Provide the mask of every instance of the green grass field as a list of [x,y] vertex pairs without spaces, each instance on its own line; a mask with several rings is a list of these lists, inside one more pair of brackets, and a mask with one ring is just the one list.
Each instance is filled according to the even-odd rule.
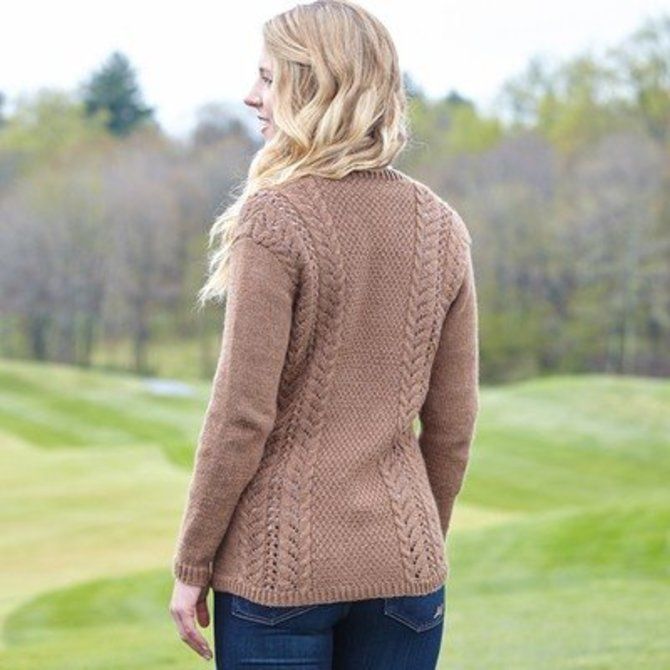
[[[670,661],[670,381],[599,376],[555,376],[482,391],[482,409],[465,485],[457,505],[447,547],[450,565],[446,622],[439,668],[490,670],[666,670]],[[195,443],[210,385],[200,384],[191,398],[154,395],[140,379],[54,366],[0,360],[0,626],[0,667],[4,670],[145,670],[202,668],[204,662],[179,639],[167,609],[172,588],[170,562],[188,482]]]

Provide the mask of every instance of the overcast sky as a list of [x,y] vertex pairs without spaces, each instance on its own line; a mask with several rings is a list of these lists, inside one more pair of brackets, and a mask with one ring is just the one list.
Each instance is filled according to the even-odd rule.
[[[54,2],[27,0],[5,2],[0,23],[0,89],[9,99],[9,108],[19,94],[50,86],[73,90],[116,49],[126,53],[136,70],[147,104],[156,107],[158,120],[171,134],[182,135],[192,127],[198,106],[212,101],[239,104],[243,114],[254,115],[240,102],[254,81],[259,55],[261,22],[297,3],[279,0],[162,2],[118,0],[114,4],[72,0]],[[670,11],[670,0],[565,0],[549,3],[538,0],[508,0],[503,3],[480,0],[460,2],[421,0],[358,0],[360,4],[377,15],[388,26],[398,48],[401,65],[431,98],[455,89],[487,110],[504,80],[522,70],[531,56],[542,54],[558,60],[589,49],[597,53],[635,30],[645,17]]]

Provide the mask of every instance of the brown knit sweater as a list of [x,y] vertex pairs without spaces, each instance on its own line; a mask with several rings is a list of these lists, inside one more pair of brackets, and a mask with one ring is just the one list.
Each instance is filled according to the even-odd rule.
[[[202,428],[173,564],[173,574],[183,582],[228,591],[266,605],[299,605],[427,593],[442,585],[448,574],[445,543],[454,501],[463,483],[478,410],[478,323],[470,234],[458,212],[423,183],[390,166],[356,171],[336,180],[311,175],[255,193],[243,206],[232,253],[220,355]],[[418,416],[422,430],[418,437],[413,426]]]

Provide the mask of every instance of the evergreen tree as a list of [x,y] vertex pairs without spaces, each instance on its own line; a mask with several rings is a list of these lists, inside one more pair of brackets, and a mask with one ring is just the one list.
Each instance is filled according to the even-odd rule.
[[104,109],[107,113],[106,127],[115,135],[126,135],[139,125],[153,117],[154,108],[144,104],[134,70],[126,56],[116,50],[83,87],[83,101],[87,115],[93,115]]

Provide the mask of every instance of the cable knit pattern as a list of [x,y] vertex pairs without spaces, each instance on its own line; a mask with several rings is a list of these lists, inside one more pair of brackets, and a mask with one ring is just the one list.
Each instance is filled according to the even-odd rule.
[[295,284],[298,280],[298,271],[301,253],[298,234],[293,228],[296,214],[281,195],[268,189],[264,189],[252,195],[244,204],[239,215],[240,222],[234,237],[234,241],[245,237],[250,238],[275,254],[290,275]]
[[[338,180],[311,176],[254,193],[244,204],[231,251],[230,279],[220,356],[196,452],[196,458],[173,563],[173,575],[187,583],[232,592],[267,605],[294,605],[429,593],[449,576],[444,544],[456,495],[462,487],[478,411],[478,325],[470,233],[457,211],[425,185],[392,167],[355,171]],[[413,427],[418,417],[423,428],[418,436]]]

